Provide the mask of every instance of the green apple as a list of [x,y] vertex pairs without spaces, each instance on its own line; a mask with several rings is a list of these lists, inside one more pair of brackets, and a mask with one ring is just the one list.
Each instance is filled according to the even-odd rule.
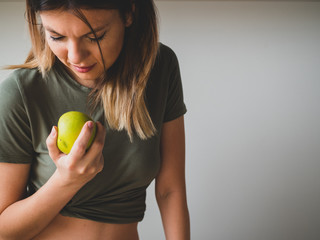
[[94,123],[94,127],[92,133],[92,135],[89,141],[86,149],[88,149],[91,145],[95,137],[96,133],[96,124],[92,119],[91,117],[84,113],[76,111],[70,111],[65,113],[59,118],[58,123],[58,130],[57,145],[60,151],[66,154],[70,152],[73,145],[80,133],[82,128],[87,121],[93,121]]

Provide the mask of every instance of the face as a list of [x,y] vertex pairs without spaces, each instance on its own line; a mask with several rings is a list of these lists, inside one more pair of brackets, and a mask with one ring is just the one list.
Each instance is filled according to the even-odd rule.
[[131,24],[130,20],[125,22],[117,10],[112,10],[101,9],[97,10],[81,10],[96,33],[97,39],[95,39],[94,35],[86,24],[76,16],[69,12],[60,10],[44,11],[40,13],[43,26],[45,30],[46,40],[51,50],[56,56],[66,67],[72,76],[81,84],[88,87],[94,87],[96,83],[96,79],[103,73],[104,68],[100,52],[96,41],[99,41],[104,60],[106,70],[115,62],[119,55],[123,45],[125,29]]

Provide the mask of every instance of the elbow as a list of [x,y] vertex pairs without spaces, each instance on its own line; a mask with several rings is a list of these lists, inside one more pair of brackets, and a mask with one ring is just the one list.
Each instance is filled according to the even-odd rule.
[[167,191],[169,192],[156,192],[156,193],[155,196],[156,194],[156,199],[157,201],[166,199],[170,196],[171,192]]
[[155,194],[157,202],[158,201],[163,201],[169,199],[172,194],[174,194],[175,191],[171,190],[173,189],[167,188],[169,189],[165,189],[159,190],[161,189],[156,189]]
[[182,185],[183,184],[176,186],[172,185],[170,186],[166,185],[162,185],[158,184],[155,189],[155,195],[157,202],[164,202],[169,200],[173,200],[173,199],[181,201],[181,200],[186,201],[186,188],[184,184]]
[[186,200],[186,193],[184,191],[180,191],[168,190],[169,191],[157,192],[156,193],[156,198],[157,202],[162,202],[167,201],[171,199],[172,199]]

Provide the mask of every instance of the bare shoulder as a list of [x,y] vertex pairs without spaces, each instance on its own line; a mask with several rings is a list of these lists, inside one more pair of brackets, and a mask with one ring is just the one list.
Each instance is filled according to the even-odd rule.
[[0,162],[0,213],[4,211],[8,206],[17,201],[23,198],[26,191],[26,187],[28,180],[30,169],[30,164],[20,164],[6,163]]

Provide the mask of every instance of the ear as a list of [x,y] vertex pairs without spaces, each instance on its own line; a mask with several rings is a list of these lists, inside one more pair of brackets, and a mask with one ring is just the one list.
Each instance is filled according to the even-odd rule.
[[132,11],[126,14],[126,20],[125,25],[126,27],[130,27],[132,25],[135,11],[135,5],[136,4],[132,3]]

